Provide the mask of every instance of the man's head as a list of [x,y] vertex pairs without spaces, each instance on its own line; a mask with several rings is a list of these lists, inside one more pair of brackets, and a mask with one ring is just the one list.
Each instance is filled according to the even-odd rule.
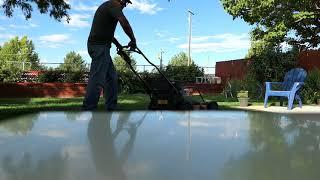
[[123,8],[126,7],[129,3],[132,4],[131,0],[119,0],[121,5],[122,5]]

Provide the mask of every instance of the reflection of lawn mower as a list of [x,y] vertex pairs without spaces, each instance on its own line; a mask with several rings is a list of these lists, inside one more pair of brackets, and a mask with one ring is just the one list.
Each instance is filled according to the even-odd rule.
[[206,102],[199,91],[199,94],[203,102],[197,102],[192,100],[188,100],[184,95],[185,94],[179,83],[174,81],[170,81],[160,70],[157,66],[152,63],[141,51],[139,48],[134,49],[128,49],[128,51],[135,52],[143,56],[145,60],[153,66],[160,73],[161,77],[157,79],[150,80],[149,84],[143,79],[141,77],[135,70],[132,66],[130,58],[124,49],[128,47],[124,47],[119,44],[116,44],[117,48],[117,52],[126,62],[135,75],[141,80],[145,89],[149,95],[150,99],[149,110],[181,110],[204,109],[218,109],[218,104],[215,102]]

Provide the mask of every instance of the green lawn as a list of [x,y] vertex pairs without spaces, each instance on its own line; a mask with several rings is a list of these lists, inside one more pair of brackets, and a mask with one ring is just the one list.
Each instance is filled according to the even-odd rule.
[[[9,98],[5,99],[0,99],[0,120],[8,117],[26,113],[29,113],[41,111],[80,111],[83,99],[84,98],[24,98],[16,99]],[[138,94],[130,95],[120,94],[119,97],[119,110],[146,110],[148,106],[149,100],[149,96],[142,94]],[[228,99],[223,96],[209,96],[205,95],[204,98],[209,101],[217,101],[219,105],[220,109],[231,109],[235,106],[238,106],[239,104],[236,98],[228,98]],[[101,97],[98,110],[104,110],[104,101]],[[191,98],[201,101],[200,96],[195,96]],[[260,102],[253,102],[253,104],[263,104],[261,100]]]

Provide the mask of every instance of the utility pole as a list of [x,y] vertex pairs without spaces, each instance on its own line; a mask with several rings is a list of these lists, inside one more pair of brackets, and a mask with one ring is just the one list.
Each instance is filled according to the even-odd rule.
[[188,54],[188,66],[190,66],[191,62],[191,45],[192,29],[192,15],[194,15],[194,13],[190,10],[188,10],[189,16],[189,39]]
[[163,68],[163,58],[162,54],[165,52],[161,49],[159,56],[160,64],[160,70],[164,69]]

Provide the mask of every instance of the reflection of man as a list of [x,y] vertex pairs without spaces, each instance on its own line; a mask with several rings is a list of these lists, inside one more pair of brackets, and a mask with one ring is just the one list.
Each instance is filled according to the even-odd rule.
[[[111,123],[112,113],[93,113],[92,118],[89,123],[88,128],[88,137],[91,149],[93,161],[95,165],[98,172],[102,174],[104,178],[117,179],[126,179],[125,173],[122,168],[123,165],[126,161],[130,152],[131,152],[136,135],[136,131],[138,126],[142,123],[142,120],[137,123],[132,123],[128,122],[130,114],[120,114],[115,131],[113,133],[110,125]],[[122,130],[127,130],[130,137],[124,146],[122,150],[119,155],[116,151],[114,144],[115,139],[119,135]],[[128,128],[124,126],[128,124]]]

